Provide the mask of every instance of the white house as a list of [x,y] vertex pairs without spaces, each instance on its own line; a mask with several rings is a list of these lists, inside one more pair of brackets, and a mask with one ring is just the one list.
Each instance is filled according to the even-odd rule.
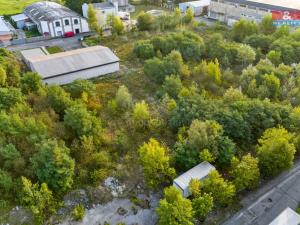
[[28,17],[36,24],[38,29],[41,34],[45,36],[58,37],[66,35],[78,34],[80,33],[89,32],[89,28],[87,20],[78,14],[71,10],[55,2],[44,1],[42,2],[38,2],[31,5],[25,8],[24,14]]
[[33,49],[21,51],[22,56],[29,68],[34,72],[36,72],[41,75],[44,84],[57,84],[61,85],[69,83],[77,79],[88,79],[119,71],[119,59],[109,48],[102,46],[95,46],[53,54],[46,53],[45,49]]
[[[118,15],[118,1],[114,0],[110,0],[107,2],[97,3],[93,3],[92,5],[96,13],[98,21],[99,26],[105,26],[109,15]],[[89,5],[86,3],[85,2],[82,6],[82,13],[85,18],[88,18],[88,9]]]
[[280,213],[269,225],[299,225],[300,223],[300,215],[290,208],[288,207]]
[[175,179],[174,178],[173,185],[173,186],[180,190],[182,193],[184,197],[186,197],[190,196],[189,189],[189,184],[192,179],[196,179],[201,180],[205,179],[210,172],[216,169],[215,168],[215,167],[209,163],[205,161],[204,161],[181,175]]
[[200,1],[195,1],[185,2],[179,3],[179,8],[184,14],[190,7],[193,10],[194,16],[200,16],[203,12],[208,11],[208,7],[210,4],[210,0],[198,0]]
[[5,21],[4,17],[0,16],[0,42],[6,42],[12,39],[13,35],[13,31],[11,25],[6,21]]
[[11,20],[15,23],[18,29],[23,29],[25,26],[25,24],[29,19],[26,15],[22,13],[23,14],[19,14],[12,16],[11,15]]

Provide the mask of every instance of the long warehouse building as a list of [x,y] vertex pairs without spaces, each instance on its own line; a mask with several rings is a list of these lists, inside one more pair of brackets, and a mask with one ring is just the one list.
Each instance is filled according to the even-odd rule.
[[25,50],[21,52],[23,59],[31,70],[40,74],[45,84],[57,84],[61,85],[70,83],[77,79],[88,79],[119,71],[119,59],[109,48],[102,46],[95,46],[53,54],[49,54],[45,49],[35,49]]
[[257,22],[260,22],[264,16],[273,12],[271,11],[296,11],[300,10],[300,0],[211,0],[209,7],[208,18],[215,19],[225,23],[231,26],[240,19],[243,18]]

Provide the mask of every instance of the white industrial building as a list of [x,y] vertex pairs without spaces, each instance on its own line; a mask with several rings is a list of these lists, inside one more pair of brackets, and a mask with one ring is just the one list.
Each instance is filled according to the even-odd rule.
[[89,32],[89,28],[87,20],[78,14],[71,10],[55,2],[44,1],[42,2],[38,2],[31,5],[25,8],[24,13],[30,20],[36,24],[37,28],[42,35],[47,36],[56,37],[60,37],[65,35],[76,34],[87,32]]
[[200,1],[195,1],[185,2],[179,3],[179,9],[184,13],[190,8],[191,8],[194,14],[194,16],[199,16],[203,13],[208,11],[208,7],[210,3],[210,0],[198,0]]
[[40,48],[21,51],[22,56],[27,65],[33,72],[37,72],[42,78],[44,84],[57,84],[61,85],[70,83],[77,79],[88,79],[119,71],[119,59],[109,48],[102,46],[95,46],[53,54],[49,54],[45,49]]
[[296,0],[211,0],[208,11],[208,16],[209,18],[218,20],[227,24],[231,26],[240,19],[243,18],[257,22],[261,22],[262,18],[269,14],[273,11],[296,11],[300,10],[300,1]]
[[[105,26],[107,21],[108,16],[113,15],[115,16],[118,15],[118,1],[110,0],[108,2],[94,3],[92,5],[97,17],[99,26]],[[85,3],[82,6],[82,12],[84,17],[87,18],[88,18],[88,10],[89,4]]]
[[185,198],[190,196],[189,188],[189,184],[192,179],[196,179],[201,180],[205,179],[211,171],[215,170],[215,167],[209,163],[205,161],[203,162],[184,173],[175,179],[174,178],[173,185],[173,186],[180,190]]
[[269,225],[299,225],[300,223],[300,215],[290,208],[288,207],[279,214]]

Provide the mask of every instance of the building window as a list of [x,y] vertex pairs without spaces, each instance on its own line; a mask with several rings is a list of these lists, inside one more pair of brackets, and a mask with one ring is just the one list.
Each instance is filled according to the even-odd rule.
[[57,21],[56,23],[55,21],[55,26],[58,27],[60,27],[61,26],[59,21]]
[[69,20],[65,20],[65,24],[66,26],[70,25],[70,24]]
[[74,19],[74,24],[78,24],[79,23],[78,19]]

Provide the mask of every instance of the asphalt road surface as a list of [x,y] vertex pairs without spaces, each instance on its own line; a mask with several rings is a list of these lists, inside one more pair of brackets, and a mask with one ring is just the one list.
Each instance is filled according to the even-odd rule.
[[11,51],[20,51],[28,49],[36,48],[46,46],[59,46],[65,50],[69,50],[76,49],[81,47],[81,44],[79,40],[78,39],[82,36],[80,35],[76,35],[76,36],[68,38],[58,38],[30,43],[15,45],[8,46],[7,49]]
[[292,169],[284,172],[253,193],[251,193],[242,200],[241,203],[244,206],[243,209],[234,215],[226,222],[222,225],[267,225],[275,219],[285,208],[289,207],[295,210],[300,202],[300,161],[297,161]]

